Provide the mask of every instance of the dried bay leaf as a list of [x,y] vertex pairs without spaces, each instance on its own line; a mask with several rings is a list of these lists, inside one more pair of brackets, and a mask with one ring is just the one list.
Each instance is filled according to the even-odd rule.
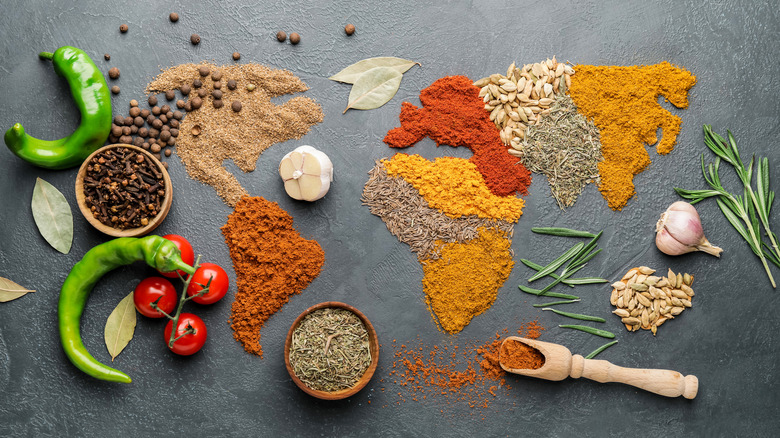
[[33,290],[29,290],[18,284],[6,278],[0,277],[0,302],[6,302],[11,301],[31,292],[36,292]]
[[349,96],[349,102],[345,112],[349,109],[360,109],[364,110],[377,108],[388,102],[396,93],[399,88],[402,77],[402,74],[397,69],[390,67],[376,67],[367,71],[359,77],[353,86]]
[[67,254],[70,250],[73,238],[73,220],[70,207],[64,195],[52,185],[41,178],[37,178],[31,203],[33,216],[40,233],[48,243],[58,251]]
[[376,57],[362,60],[355,63],[347,67],[328,79],[345,83],[354,84],[361,75],[369,70],[378,67],[387,67],[396,69],[402,74],[409,70],[414,64],[421,65],[413,61],[392,57]]
[[112,360],[119,355],[133,337],[136,324],[136,312],[133,300],[133,292],[123,298],[107,319],[104,331],[104,337],[107,348]]

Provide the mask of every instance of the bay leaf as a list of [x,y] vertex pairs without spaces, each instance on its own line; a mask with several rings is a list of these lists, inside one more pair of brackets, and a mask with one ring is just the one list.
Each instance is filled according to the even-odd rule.
[[133,291],[124,298],[123,298],[107,319],[104,331],[104,337],[107,348],[112,360],[120,354],[133,337],[136,325],[136,311],[133,299]]
[[33,290],[29,290],[18,284],[6,278],[0,277],[0,302],[7,302],[19,298],[24,295],[31,292],[36,292]]
[[361,75],[369,70],[378,67],[388,67],[396,69],[402,74],[409,70],[413,65],[421,65],[416,62],[394,57],[377,57],[361,60],[347,67],[328,79],[345,83],[354,84]]
[[52,185],[38,177],[34,188],[31,206],[34,219],[39,231],[46,241],[58,251],[67,254],[70,250],[73,238],[73,220],[70,207],[64,195]]
[[351,108],[364,110],[373,109],[380,107],[389,101],[396,93],[401,83],[402,75],[397,69],[390,67],[376,67],[367,71],[359,77],[353,86],[349,96],[349,102],[347,107],[344,112]]

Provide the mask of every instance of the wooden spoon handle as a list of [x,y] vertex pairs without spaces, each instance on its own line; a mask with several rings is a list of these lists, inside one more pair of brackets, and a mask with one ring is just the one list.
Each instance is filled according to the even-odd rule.
[[698,378],[692,375],[684,376],[680,373],[672,370],[626,368],[615,365],[607,361],[586,359],[579,355],[573,355],[570,377],[577,378],[582,377],[602,383],[613,382],[628,384],[644,390],[668,397],[675,397],[682,396],[688,399],[692,399],[698,394]]

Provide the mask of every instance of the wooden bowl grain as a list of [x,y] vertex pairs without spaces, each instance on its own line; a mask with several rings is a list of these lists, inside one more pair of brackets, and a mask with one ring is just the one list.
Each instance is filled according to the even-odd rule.
[[[82,164],[78,172],[75,184],[77,203],[82,214],[89,223],[95,228],[105,234],[116,237],[137,237],[146,235],[158,227],[168,214],[171,206],[173,197],[171,180],[167,171],[159,160],[146,150],[129,144],[112,144],[103,147],[92,153]],[[158,169],[162,174],[166,186],[165,193],[160,212],[145,226],[136,228],[126,229],[113,228],[102,223],[94,217],[86,203],[83,186],[88,164],[94,156],[104,151],[119,147],[131,149],[138,153],[142,153],[151,162],[156,164]]]
[[[294,383],[301,389],[308,394],[314,397],[325,400],[340,400],[351,396],[360,391],[371,379],[376,369],[378,362],[379,348],[378,337],[372,325],[365,315],[352,306],[339,302],[323,302],[309,308],[299,315],[293,323],[288,332],[284,349],[284,355],[286,368]],[[350,388],[332,392],[321,391],[310,388],[295,375],[289,360],[289,355],[293,332],[294,332],[306,316],[315,311],[324,308],[339,308],[347,310],[355,314],[363,323],[368,331],[369,345],[372,360],[368,368],[358,382]]]

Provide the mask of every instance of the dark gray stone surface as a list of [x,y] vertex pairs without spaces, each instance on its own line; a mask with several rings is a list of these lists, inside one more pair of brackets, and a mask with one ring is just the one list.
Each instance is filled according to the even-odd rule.
[[[205,350],[190,358],[175,357],[162,345],[162,321],[139,320],[135,338],[113,364],[135,378],[131,385],[110,384],[87,377],[68,362],[59,346],[56,309],[59,287],[73,264],[91,247],[109,239],[89,227],[76,208],[73,184],[76,170],[48,171],[31,167],[0,146],[0,274],[39,291],[0,306],[0,436],[255,436],[576,436],[776,436],[780,428],[777,350],[780,346],[777,292],[772,290],[759,262],[710,200],[698,206],[710,241],[726,249],[721,260],[700,253],[672,259],[654,249],[654,223],[667,205],[678,199],[671,187],[703,188],[698,155],[712,158],[702,142],[701,124],[712,124],[718,132],[732,129],[746,158],[755,153],[770,157],[773,182],[779,181],[777,144],[780,88],[777,55],[779,24],[776,2],[733,1],[517,2],[509,1],[385,2],[126,2],[111,6],[92,0],[76,2],[4,1],[0,18],[0,128],[20,122],[36,137],[54,138],[69,134],[79,122],[66,84],[35,53],[68,44],[85,49],[103,70],[119,66],[121,94],[112,100],[123,115],[131,98],[142,99],[144,86],[162,67],[203,60],[230,64],[232,51],[240,51],[242,60],[292,70],[312,88],[306,94],[322,104],[326,117],[304,139],[274,146],[260,158],[256,172],[244,174],[228,164],[250,193],[281,203],[304,236],[317,239],[327,253],[323,274],[268,321],[262,332],[263,359],[244,353],[227,323],[232,295],[215,306],[194,309],[210,327]],[[671,110],[685,120],[675,150],[665,157],[651,153],[653,164],[635,180],[638,194],[622,212],[612,212],[592,185],[568,212],[558,211],[543,177],[536,176],[512,245],[517,257],[545,261],[562,252],[567,242],[531,235],[532,225],[606,230],[601,242],[605,251],[591,263],[588,273],[613,279],[637,263],[696,274],[694,308],[661,328],[655,339],[649,332],[627,333],[610,313],[606,287],[580,287],[583,301],[575,311],[608,317],[605,327],[617,333],[620,343],[600,357],[628,367],[665,368],[699,376],[701,387],[696,400],[668,399],[621,385],[569,380],[557,383],[510,377],[511,391],[499,391],[489,408],[480,410],[435,398],[397,403],[398,387],[387,379],[394,358],[390,340],[444,343],[454,338],[437,331],[424,303],[417,260],[358,200],[373,161],[392,153],[380,139],[397,124],[401,101],[416,102],[419,91],[444,75],[464,74],[474,79],[505,70],[509,62],[534,62],[553,56],[576,63],[628,65],[668,61],[689,68],[698,78],[687,111]],[[283,340],[290,323],[305,308],[327,299],[353,303],[372,320],[383,344],[376,377],[361,393],[345,401],[325,403],[308,397],[290,382],[282,361]],[[176,201],[158,233],[185,234],[204,257],[223,266],[234,276],[220,229],[230,212],[211,188],[188,178],[175,155],[170,161]],[[517,265],[492,308],[474,320],[453,342],[485,341],[501,329],[536,318],[549,329],[541,337],[585,355],[603,342],[600,338],[555,328],[562,318],[531,307],[535,301],[515,288],[531,274]],[[326,78],[352,62],[371,56],[399,56],[423,63],[406,74],[396,97],[379,110],[342,113],[350,88]],[[314,204],[295,203],[285,195],[275,170],[282,155],[302,143],[323,149],[334,162],[336,179],[328,196]],[[76,233],[70,255],[61,255],[48,246],[33,226],[29,203],[36,177],[47,179],[64,193],[73,208]],[[111,308],[151,270],[136,265],[119,269],[99,283],[84,313],[82,328],[86,347],[101,361],[110,361],[102,342],[103,323]],[[411,150],[428,158],[444,155],[468,157],[466,149],[436,148],[427,138]],[[300,45],[279,44],[273,37],[278,29],[302,34]],[[354,37],[345,37],[342,26],[350,22],[358,26]],[[735,188],[732,169],[723,168],[723,180]],[[188,41],[191,33],[199,33],[203,42],[194,48]],[[182,17],[175,25],[167,20],[173,10]],[[117,31],[121,22],[130,25],[128,34]]]

